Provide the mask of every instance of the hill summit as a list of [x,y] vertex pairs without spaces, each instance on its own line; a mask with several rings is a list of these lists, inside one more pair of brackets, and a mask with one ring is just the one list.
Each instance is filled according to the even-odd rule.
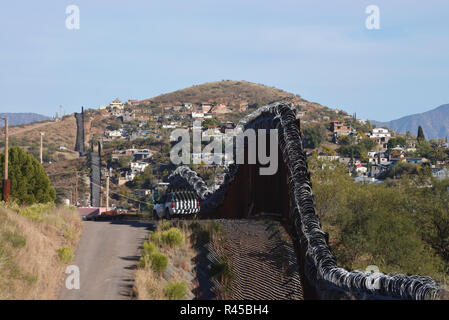
[[267,86],[246,81],[223,80],[223,81],[210,82],[175,91],[170,93],[164,94],[141,101],[143,103],[153,105],[178,105],[184,102],[196,104],[206,103],[217,104],[223,104],[237,108],[244,104],[253,105],[256,107],[268,104],[275,101],[282,101],[297,102],[302,101],[301,97],[277,88]]

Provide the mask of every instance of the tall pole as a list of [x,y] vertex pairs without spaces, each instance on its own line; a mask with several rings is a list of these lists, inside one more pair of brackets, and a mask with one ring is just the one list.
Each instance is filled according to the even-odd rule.
[[77,205],[78,201],[78,172],[76,172],[75,190],[75,195],[74,204]]
[[40,163],[43,164],[43,138],[44,132],[40,132]]
[[8,141],[8,117],[4,118],[5,122],[5,149],[4,166],[4,170],[3,191],[3,201],[8,201],[10,193],[10,182],[8,178],[8,161],[9,155],[8,150],[9,152]]
[[106,211],[109,211],[109,171],[106,175]]

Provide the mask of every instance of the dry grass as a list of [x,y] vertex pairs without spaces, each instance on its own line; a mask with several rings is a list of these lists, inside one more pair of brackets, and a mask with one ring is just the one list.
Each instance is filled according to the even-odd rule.
[[68,246],[75,247],[80,237],[81,221],[76,212],[67,208],[52,208],[46,212],[42,213],[39,220],[24,216],[13,210],[0,206],[0,299],[56,299],[57,291],[63,279],[65,266],[58,255],[58,249]]
[[229,80],[225,81],[219,81],[206,83],[179,90],[142,101],[144,103],[155,103],[171,105],[179,104],[183,102],[200,103],[208,102],[211,103],[224,103],[230,106],[238,107],[240,103],[245,102],[249,104],[257,103],[261,106],[269,103],[273,101],[284,100],[299,101],[300,99],[289,93],[282,90],[260,84],[253,83],[245,81],[234,81]]
[[[169,258],[168,266],[166,271],[160,275],[153,271],[150,266],[140,267],[136,272],[134,291],[136,298],[140,300],[167,300],[164,290],[170,281],[180,281],[185,280],[191,293],[196,284],[192,260],[197,254],[190,240],[192,232],[187,225],[183,224],[178,226],[174,225],[180,229],[184,237],[184,241],[181,247],[172,247],[160,244],[157,249]],[[157,228],[160,232],[165,227],[160,223]],[[193,295],[188,293],[185,299],[193,298]]]

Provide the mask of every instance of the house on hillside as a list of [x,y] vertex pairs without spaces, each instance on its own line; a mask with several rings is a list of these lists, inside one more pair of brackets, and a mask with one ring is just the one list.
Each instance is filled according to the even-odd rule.
[[128,100],[126,104],[131,106],[135,106],[139,104],[140,103],[139,100],[131,99],[129,100]]
[[429,162],[429,160],[423,157],[407,157],[406,160],[407,163],[419,164]]
[[129,111],[124,111],[122,114],[122,121],[125,122],[130,122],[135,120],[135,114],[133,112]]
[[149,165],[149,163],[141,162],[132,162],[130,163],[130,167],[132,171],[132,172],[137,173],[141,173],[145,171],[146,167],[150,166]]
[[204,113],[202,112],[192,112],[191,115],[192,118],[204,118]]
[[106,130],[105,135],[110,138],[115,138],[122,137],[123,135],[123,129],[118,129],[120,130],[113,130],[107,131]]
[[388,129],[382,128],[373,128],[370,133],[366,134],[371,138],[391,138],[391,134]]
[[182,103],[182,105],[185,109],[190,110],[193,108],[193,104],[191,103],[186,102]]
[[117,97],[116,99],[112,101],[109,105],[110,108],[115,109],[120,109],[120,110],[124,109],[124,105]]
[[216,114],[224,114],[229,113],[231,112],[225,104],[219,104],[215,106],[214,106],[210,109],[209,113]]
[[351,127],[353,126],[347,125],[341,121],[336,120],[331,122],[331,130],[333,133],[333,134],[337,136],[342,135],[348,135],[355,134],[356,132],[356,130]]
[[438,180],[442,180],[447,179],[449,178],[449,169],[441,168],[433,168],[432,171],[432,176],[438,179]]

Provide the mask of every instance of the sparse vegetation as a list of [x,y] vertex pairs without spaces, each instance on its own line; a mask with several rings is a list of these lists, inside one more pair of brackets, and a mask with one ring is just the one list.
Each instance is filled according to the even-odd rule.
[[[80,235],[81,221],[78,215],[69,208],[57,208],[52,205],[41,204],[30,207],[22,207],[13,203],[6,205],[0,202],[0,299],[56,299],[57,291],[63,279],[64,264],[73,259],[73,249],[76,245]],[[68,232],[72,235],[69,237],[63,236]]]
[[149,240],[143,244],[142,253],[139,263],[139,268],[136,273],[136,280],[134,290],[135,294],[138,299],[179,299],[192,298],[193,280],[194,279],[192,261],[196,254],[190,241],[191,231],[184,225],[175,225],[167,220],[159,224],[157,230],[149,234]]

